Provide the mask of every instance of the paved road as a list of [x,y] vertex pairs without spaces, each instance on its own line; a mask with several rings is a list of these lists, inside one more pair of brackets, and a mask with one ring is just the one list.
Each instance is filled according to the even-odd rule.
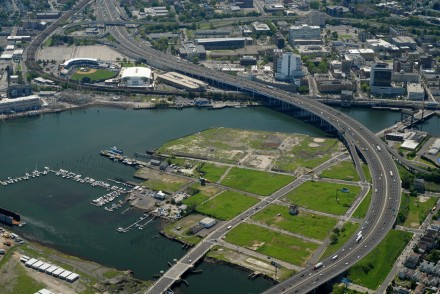
[[[306,293],[326,281],[345,271],[373,249],[383,239],[394,223],[400,203],[400,180],[396,166],[393,159],[387,151],[387,146],[360,123],[336,110],[317,101],[250,81],[202,67],[163,53],[137,43],[124,27],[112,27],[108,30],[119,43],[117,46],[127,54],[143,60],[157,68],[176,71],[205,81],[213,85],[265,97],[287,109],[293,107],[303,111],[338,133],[346,143],[354,145],[367,161],[373,180],[373,194],[371,204],[363,229],[363,239],[357,244],[352,237],[338,253],[339,258],[335,260],[327,259],[323,261],[325,266],[316,271],[310,268],[270,289],[267,293]],[[211,245],[203,241],[178,262],[192,265],[195,257],[200,257],[208,251]],[[115,9],[115,5],[110,1],[100,0],[97,9],[103,9],[105,17],[109,17],[111,21],[119,20],[118,13]],[[253,208],[257,210],[267,206],[272,200],[281,197],[290,189],[285,187]],[[227,230],[226,225],[213,232],[208,238],[216,239],[225,234]],[[158,286],[164,283],[162,278],[151,289],[148,293],[160,293],[167,288]],[[227,223],[228,226],[236,226],[246,215],[241,215]],[[401,157],[394,151],[396,159]]]

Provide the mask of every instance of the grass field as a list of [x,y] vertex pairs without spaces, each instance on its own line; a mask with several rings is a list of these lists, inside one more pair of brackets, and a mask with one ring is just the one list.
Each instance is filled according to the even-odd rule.
[[353,217],[358,218],[360,219],[365,217],[371,202],[372,192],[372,190],[370,190],[359,205],[353,214]]
[[402,194],[402,198],[401,205],[399,211],[399,215],[405,215],[405,221],[403,222],[403,226],[414,228],[418,228],[423,221],[424,221],[431,210],[436,203],[438,199],[431,197],[432,198],[422,196],[412,197],[408,194]]
[[[299,186],[285,196],[293,203],[309,209],[333,214],[340,215],[345,213],[361,190],[359,186],[352,186],[334,183],[310,181],[308,181]],[[340,191],[344,188],[349,188],[349,193],[344,193]]]
[[215,183],[216,182],[217,182],[226,171],[229,168],[226,166],[213,164],[211,163],[204,163],[202,168],[199,170],[204,173],[203,176],[205,178],[211,182]]
[[156,191],[164,191],[170,193],[175,192],[181,188],[185,185],[191,182],[191,180],[169,174],[163,174],[156,171],[145,168],[139,170],[135,173],[135,177],[147,180],[142,183],[143,186]]
[[293,176],[284,175],[261,171],[247,169],[234,167],[229,172],[226,176],[221,183],[226,186],[234,188],[240,190],[256,194],[266,196],[270,195],[290,182],[294,180]]
[[212,186],[201,186],[201,185],[197,183],[190,186],[196,193],[191,196],[188,198],[183,200],[182,203],[187,205],[190,207],[196,207],[213,196],[221,192],[220,188],[219,188]]
[[231,219],[236,216],[243,211],[254,205],[260,201],[255,198],[234,192],[230,191],[224,191],[222,193],[197,207],[196,210],[201,213],[207,215],[220,219],[225,220]]
[[381,284],[388,274],[397,258],[410,240],[412,235],[411,233],[401,231],[391,230],[380,244],[364,258],[350,269],[348,273],[349,279],[353,281],[353,283],[361,285],[374,290]]
[[276,160],[274,167],[275,169],[290,172],[294,171],[300,167],[304,167],[312,169],[316,167],[329,159],[337,152],[342,148],[338,140],[334,139],[324,138],[324,142],[318,143],[316,147],[309,147],[309,145],[314,143],[315,138],[311,137],[306,137],[296,145],[290,150],[286,152]]
[[272,204],[251,217],[253,219],[269,226],[274,226],[293,233],[320,240],[325,239],[331,230],[337,225],[337,218],[331,218],[319,215],[315,215],[305,212],[301,212],[295,216],[288,214],[288,207],[280,205]]
[[292,236],[286,235],[252,224],[241,223],[227,234],[225,240],[230,243],[249,248],[263,254],[297,265],[303,266],[311,255],[318,247],[319,245],[301,240]]
[[371,183],[372,180],[370,171],[368,165],[364,164],[362,164],[362,168],[367,181],[367,182]]
[[332,243],[328,246],[321,259],[323,259],[329,256],[335,252],[344,245],[347,241],[357,230],[359,226],[359,224],[350,222],[348,222],[344,224],[344,225],[340,230],[337,241],[338,242]]
[[76,81],[80,81],[84,78],[86,77],[90,78],[91,82],[91,83],[108,79],[115,77],[118,73],[116,72],[111,71],[103,69],[96,69],[96,71],[92,73],[84,74],[79,73],[77,72],[73,74],[70,78],[70,80]]
[[332,166],[321,173],[320,176],[324,178],[328,178],[344,180],[349,181],[359,181],[359,176],[352,161],[342,161],[337,164]]

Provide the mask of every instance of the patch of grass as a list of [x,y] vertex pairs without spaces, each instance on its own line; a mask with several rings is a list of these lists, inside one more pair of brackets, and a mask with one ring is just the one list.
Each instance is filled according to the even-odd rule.
[[290,232],[299,234],[308,237],[321,240],[325,239],[329,233],[336,225],[338,220],[336,218],[332,218],[320,215],[315,215],[301,211],[298,215],[294,216],[288,213],[288,207],[276,204],[272,204],[251,217],[253,219],[270,226],[274,226]]
[[380,244],[364,258],[350,269],[348,273],[349,279],[353,281],[353,283],[361,285],[374,290],[381,284],[388,274],[393,266],[394,263],[412,237],[412,233],[394,230],[391,230]]
[[77,81],[82,81],[84,77],[85,78],[87,77],[90,78],[91,83],[108,79],[115,77],[117,74],[117,72],[115,72],[103,69],[96,69],[96,71],[92,73],[85,74],[75,73],[70,77],[70,80]]
[[[400,207],[398,217],[398,223],[404,226],[412,228],[418,228],[423,221],[424,221],[434,205],[435,205],[438,200],[432,197],[427,199],[423,197],[425,196],[412,197],[408,194],[403,193],[402,196],[401,206]],[[420,200],[423,199],[423,201]]]
[[[275,278],[275,272],[274,267],[270,264],[270,260],[266,259],[260,259],[253,256],[251,258],[260,262],[268,266],[269,270],[264,267],[262,268],[257,266],[253,263],[249,263],[247,260],[250,256],[244,254],[228,248],[220,246],[215,246],[207,253],[207,257],[214,258],[214,259],[241,266],[246,266],[252,269],[257,269],[270,277]],[[295,272],[295,271],[282,267],[277,270],[277,274],[276,278],[280,281],[282,281],[292,276]]]
[[196,194],[194,194],[188,198],[183,200],[182,203],[187,205],[191,208],[195,208],[203,202],[207,200],[213,196],[216,195],[221,192],[220,188],[218,188],[214,186],[202,186],[199,184],[194,184],[189,188]]
[[15,272],[17,275],[15,286],[11,293],[34,293],[44,288],[45,286],[44,284],[39,282],[35,280],[27,274],[26,270],[19,264],[18,263],[15,267]]
[[[359,186],[353,186],[335,183],[309,181],[304,183],[287,194],[286,196],[292,203],[309,209],[338,215],[341,215],[345,213],[361,190]],[[340,191],[344,188],[348,188],[350,192],[344,193]]]
[[366,180],[371,183],[372,181],[372,179],[370,171],[368,165],[362,163],[362,167]]
[[323,259],[329,256],[335,252],[344,245],[347,241],[359,227],[359,224],[350,222],[348,222],[344,224],[344,225],[340,230],[338,236],[337,241],[333,243],[332,243],[328,246],[321,259]]
[[372,190],[370,190],[359,205],[356,210],[353,214],[353,217],[359,218],[360,219],[365,217],[368,211],[369,206],[370,206],[372,195]]
[[317,249],[319,245],[309,242],[304,241],[300,239],[264,228],[253,224],[241,223],[227,234],[225,240],[233,244],[249,248],[258,252],[287,262],[301,266],[305,265],[311,254]]
[[328,178],[344,180],[349,181],[359,181],[360,179],[358,174],[352,161],[342,161],[335,165],[331,166],[320,174],[322,178]]
[[175,192],[181,188],[192,181],[189,179],[180,177],[169,174],[165,174],[154,171],[149,169],[144,168],[139,170],[135,173],[135,177],[142,179],[146,179],[146,181],[142,183],[143,186],[156,191],[162,191],[166,192],[171,193]]
[[111,269],[112,270],[109,270],[103,273],[103,276],[109,279],[111,279],[119,275],[120,273],[119,271]]
[[231,219],[260,201],[258,199],[235,192],[229,191],[224,191],[222,193],[197,207],[196,210],[201,213],[223,220],[227,220]]
[[196,235],[189,234],[189,229],[200,222],[205,216],[198,214],[192,214],[185,217],[166,226],[163,230],[166,234],[184,242],[188,244],[197,244],[202,239]]
[[213,183],[217,182],[226,171],[228,168],[227,166],[223,166],[210,163],[204,163],[202,167],[199,171],[199,172],[202,176],[208,180]]
[[279,189],[291,182],[295,178],[292,176],[284,175],[267,172],[234,167],[230,171],[221,183],[226,186],[234,188],[240,190],[256,194],[266,196],[270,195]]
[[302,167],[313,169],[324,162],[330,159],[333,154],[341,149],[341,145],[338,140],[326,138],[324,142],[318,143],[320,145],[317,147],[309,147],[309,143],[310,144],[314,143],[314,138],[306,136],[302,140],[290,150],[286,152],[283,152],[283,155],[279,157],[276,161],[274,165],[274,169],[284,171],[291,172],[296,170],[297,168]]

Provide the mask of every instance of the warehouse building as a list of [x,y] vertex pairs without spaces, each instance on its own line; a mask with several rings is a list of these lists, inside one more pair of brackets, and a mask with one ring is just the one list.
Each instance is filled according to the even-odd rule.
[[158,80],[171,85],[177,88],[180,88],[185,89],[189,91],[204,91],[206,88],[206,84],[203,82],[199,80],[191,78],[181,74],[174,72],[168,72],[168,73],[156,76]]
[[125,68],[122,68],[120,75],[121,77],[121,81],[120,86],[133,87],[149,87],[153,86],[153,75],[151,69],[146,67],[129,67]]
[[237,38],[203,38],[195,39],[195,43],[198,45],[203,45],[206,50],[222,50],[242,48],[248,45],[253,45],[253,39],[250,37],[239,37]]

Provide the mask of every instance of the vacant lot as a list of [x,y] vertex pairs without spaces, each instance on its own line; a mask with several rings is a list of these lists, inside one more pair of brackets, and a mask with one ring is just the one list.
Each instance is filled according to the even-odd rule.
[[412,197],[408,194],[402,194],[402,199],[398,216],[398,223],[404,226],[414,228],[418,228],[425,219],[437,201],[436,198],[422,196]]
[[[310,181],[304,183],[295,189],[286,196],[292,203],[309,209],[339,215],[344,214],[348,209],[361,190],[359,186],[352,186],[334,183]],[[350,192],[342,192],[343,188],[347,188]]]
[[267,172],[235,167],[231,169],[227,175],[221,183],[222,184],[229,187],[248,192],[264,196],[270,195],[279,189],[283,187],[295,179],[291,176],[278,174]]
[[259,200],[255,198],[238,193],[230,191],[225,191],[213,198],[196,207],[196,210],[201,213],[220,219],[225,220],[231,219],[252,206],[259,202]]
[[190,188],[191,192],[195,194],[186,199],[182,201],[185,204],[192,208],[196,207],[213,196],[216,195],[221,192],[220,188],[219,188],[212,186],[202,186],[199,184],[192,184]]
[[319,215],[316,215],[301,211],[298,215],[292,215],[288,213],[288,207],[274,204],[267,207],[263,210],[251,217],[253,219],[266,225],[277,227],[287,231],[308,237],[321,240],[325,239],[329,233],[335,226],[337,223],[337,218],[331,218]]
[[218,165],[210,163],[204,163],[200,170],[199,171],[200,175],[207,179],[209,181],[213,183],[217,182],[226,171],[228,167],[223,165]]
[[359,181],[359,176],[352,161],[343,161],[330,167],[326,170],[321,173],[321,177],[326,178],[338,179],[342,180],[351,181]]
[[306,137],[288,150],[285,150],[275,163],[274,168],[278,170],[292,172],[301,167],[311,169],[316,167],[329,159],[340,151],[344,149],[343,145],[337,140],[328,138],[323,139],[319,138]]
[[199,223],[205,216],[198,214],[191,214],[177,221],[166,226],[163,230],[167,235],[175,237],[177,239],[189,244],[196,244],[202,239],[196,235],[192,235],[188,232],[191,227]]
[[301,240],[297,238],[270,230],[256,225],[250,224],[242,223],[227,234],[225,240],[230,243],[249,248],[263,254],[300,266],[304,266],[311,255],[318,247],[319,245]]
[[185,178],[159,172],[155,170],[144,168],[145,169],[140,169],[136,172],[135,177],[147,180],[142,185],[156,191],[164,191],[170,193],[175,192],[185,185],[191,182],[191,180]]
[[401,231],[391,230],[380,244],[364,258],[350,269],[348,275],[349,279],[353,281],[353,283],[361,285],[374,290],[381,284],[388,274],[397,258],[410,240],[412,235],[411,233]]

